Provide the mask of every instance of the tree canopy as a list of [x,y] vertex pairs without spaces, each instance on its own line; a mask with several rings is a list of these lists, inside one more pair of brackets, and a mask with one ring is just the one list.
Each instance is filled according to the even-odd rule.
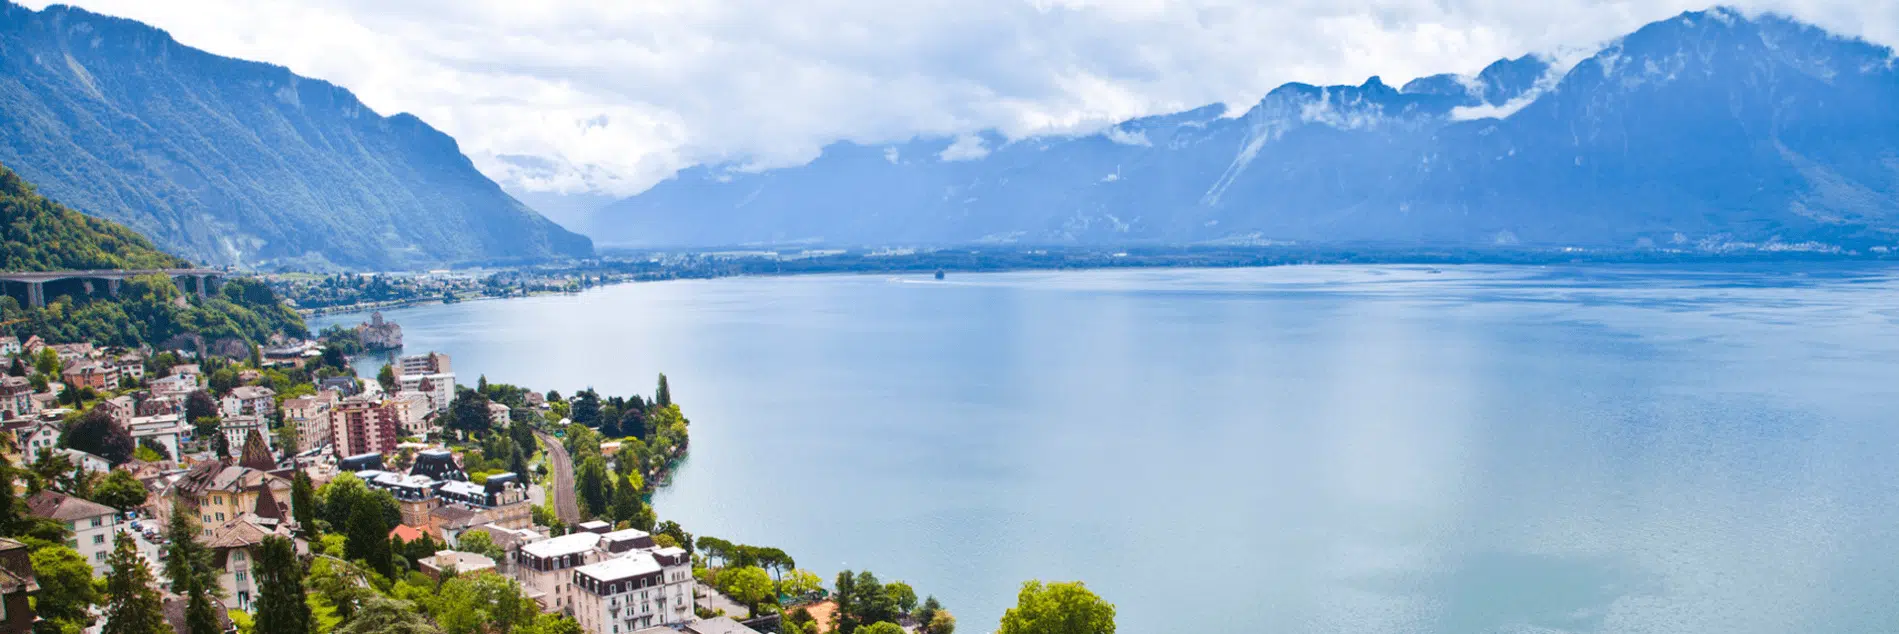
[[1080,582],[1053,583],[1045,584],[1039,581],[1026,582],[1019,593],[1017,606],[1006,611],[995,634],[1115,634],[1115,607],[1090,591]]

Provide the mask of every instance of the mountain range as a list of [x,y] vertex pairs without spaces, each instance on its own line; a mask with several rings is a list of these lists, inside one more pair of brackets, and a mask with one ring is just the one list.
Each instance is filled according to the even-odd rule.
[[140,23],[57,5],[38,12],[0,0],[0,159],[48,196],[86,213],[117,221],[149,237],[167,251],[209,264],[265,268],[404,269],[473,262],[512,262],[592,255],[591,240],[562,228],[520,203],[475,169],[453,139],[411,115],[380,116],[342,87],[296,75],[282,67],[221,57],[180,44],[164,32]]
[[590,215],[584,229],[604,244],[635,246],[954,244],[1264,244],[1283,241],[1689,248],[1889,245],[1899,242],[1899,77],[1892,50],[1779,17],[1714,8],[1650,24],[1574,64],[1561,65],[1533,56],[1496,62],[1475,75],[1437,75],[1393,87],[1375,77],[1357,86],[1283,85],[1241,113],[1216,106],[1127,121],[1095,134],[1007,139],[992,133],[959,138],[919,138],[896,144],[833,143],[807,165],[757,172],[734,165],[700,166]]

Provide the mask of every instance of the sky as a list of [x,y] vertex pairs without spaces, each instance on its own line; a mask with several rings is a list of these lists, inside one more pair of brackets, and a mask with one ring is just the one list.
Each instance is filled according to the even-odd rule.
[[[182,43],[223,55],[268,62],[344,86],[381,114],[413,113],[454,137],[481,170],[513,191],[603,200],[636,194],[683,168],[702,163],[732,163],[760,169],[806,163],[826,144],[844,140],[873,144],[994,129],[1009,137],[1091,132],[1128,118],[1226,102],[1238,113],[1282,83],[1357,84],[1376,74],[1392,85],[1439,72],[1473,73],[1494,60],[1534,53],[1576,57],[1649,22],[1710,5],[1694,0],[928,0],[70,0],[69,4],[162,27]],[[1899,0],[1740,0],[1741,10],[1782,12],[1840,33],[1899,44]]]

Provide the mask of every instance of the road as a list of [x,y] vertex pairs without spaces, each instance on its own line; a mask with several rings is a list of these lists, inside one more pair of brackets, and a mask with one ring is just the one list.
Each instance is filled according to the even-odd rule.
[[577,499],[573,465],[568,454],[560,440],[548,434],[535,432],[544,445],[548,466],[552,479],[549,493],[553,496],[557,517],[563,524],[572,525],[582,521]]

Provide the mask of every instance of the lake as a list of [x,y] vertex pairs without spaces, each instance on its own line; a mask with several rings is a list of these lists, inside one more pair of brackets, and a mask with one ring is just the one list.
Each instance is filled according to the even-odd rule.
[[845,276],[746,278],[619,285],[574,295],[408,308],[384,313],[404,327],[409,352],[447,351],[464,384],[479,376],[546,390],[650,394],[661,370],[692,423],[693,453],[655,507],[694,533],[783,548],[828,581],[838,569],[869,569],[941,598],[967,632],[990,632],[1024,579],[1081,580],[1118,607],[1121,633],[1870,632],[1899,630],[1899,270],[1792,264],[1778,267],[1288,267],[1260,269],[1045,272],[929,277]]

